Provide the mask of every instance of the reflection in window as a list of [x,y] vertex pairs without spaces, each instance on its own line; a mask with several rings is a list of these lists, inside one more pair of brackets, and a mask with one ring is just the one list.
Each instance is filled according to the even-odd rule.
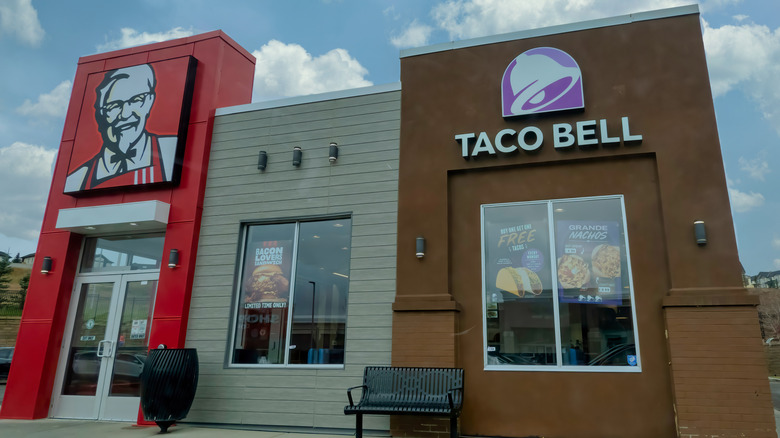
[[164,234],[155,234],[153,235],[142,235],[91,237],[86,239],[81,265],[81,273],[155,269],[159,269],[162,258],[164,239]]
[[485,305],[486,361],[487,366],[635,366],[639,364],[636,345],[627,240],[624,226],[622,196],[604,197],[483,206],[483,249]]
[[351,219],[339,219],[280,224],[255,225],[247,227],[240,278],[237,322],[232,362],[238,364],[343,364],[350,254]]

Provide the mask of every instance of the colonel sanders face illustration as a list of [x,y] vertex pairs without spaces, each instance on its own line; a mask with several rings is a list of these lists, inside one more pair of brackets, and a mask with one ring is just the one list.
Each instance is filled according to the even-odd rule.
[[[102,143],[96,154],[69,174],[66,180],[65,193],[102,188],[144,185],[171,181],[177,144],[177,136],[161,136],[147,131],[147,123],[156,98],[156,79],[154,70],[150,65],[145,64],[108,71],[95,90],[95,118]],[[87,141],[81,147],[91,147],[96,143]]]
[[152,68],[145,64],[121,69],[107,73],[104,79],[97,88],[97,99],[95,103],[97,123],[104,140],[104,145],[110,149],[116,149],[124,153],[142,140],[148,118],[155,99],[155,77]]

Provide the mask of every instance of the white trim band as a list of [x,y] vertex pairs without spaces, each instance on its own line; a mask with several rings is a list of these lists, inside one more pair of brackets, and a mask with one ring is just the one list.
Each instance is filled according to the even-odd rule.
[[170,209],[170,204],[159,201],[144,201],[139,202],[61,209],[58,214],[56,228],[82,234],[101,234],[115,232],[157,231],[165,231],[168,222]]

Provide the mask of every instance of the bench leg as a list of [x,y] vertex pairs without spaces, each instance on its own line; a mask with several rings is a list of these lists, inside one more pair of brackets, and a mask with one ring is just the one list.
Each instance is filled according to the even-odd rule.
[[358,413],[357,415],[356,413],[356,432],[355,434],[356,438],[362,438],[362,430],[363,426],[362,421],[362,414]]
[[457,417],[451,417],[450,420],[450,438],[458,438],[457,423]]

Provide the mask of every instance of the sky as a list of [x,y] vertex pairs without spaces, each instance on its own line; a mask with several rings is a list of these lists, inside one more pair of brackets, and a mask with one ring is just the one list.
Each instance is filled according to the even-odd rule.
[[[78,57],[221,29],[257,58],[253,96],[254,102],[400,81],[399,53],[402,49],[697,3],[693,0],[463,0],[434,1],[416,0],[285,0],[269,1],[229,0],[141,0],[121,2],[98,0],[0,0],[0,78],[0,210],[0,251],[24,255],[35,251]],[[780,0],[700,0],[701,23],[730,198],[730,209],[734,220],[740,259],[748,275],[780,269],[780,92]]]

